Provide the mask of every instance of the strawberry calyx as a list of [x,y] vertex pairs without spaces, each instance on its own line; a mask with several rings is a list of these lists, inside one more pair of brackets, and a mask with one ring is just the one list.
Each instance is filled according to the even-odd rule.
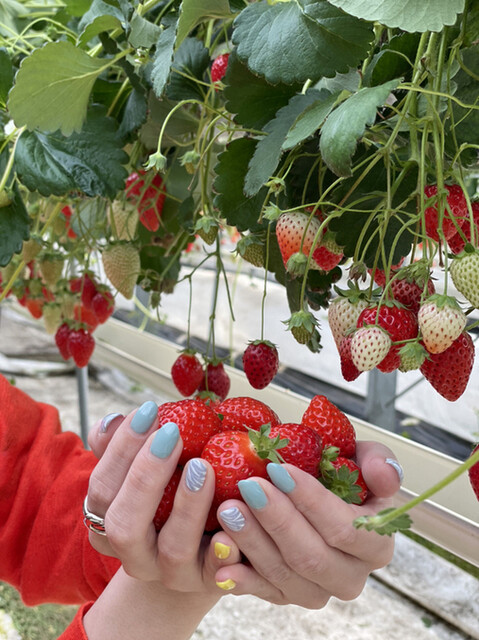
[[348,280],[348,289],[342,289],[336,285],[333,285],[335,291],[341,298],[345,298],[352,304],[357,304],[361,300],[368,300],[379,292],[379,289],[377,289],[370,295],[368,290],[361,290],[357,282],[357,281]]
[[452,296],[445,294],[435,293],[430,296],[424,301],[423,305],[433,304],[439,309],[444,307],[448,307],[462,312],[462,310],[456,299]]
[[289,319],[283,322],[291,332],[297,341],[302,344],[306,344],[312,336],[315,330],[319,325],[318,321],[312,313],[301,309],[300,311],[294,312]]
[[266,424],[261,426],[259,430],[253,429],[246,426],[250,441],[258,457],[263,460],[269,460],[276,463],[285,463],[282,457],[277,450],[285,447],[289,445],[289,439],[283,438],[279,434],[274,437],[270,437],[271,427],[271,423]]
[[286,267],[286,271],[293,277],[305,275],[307,263],[308,262],[308,258],[304,253],[300,252],[296,252],[291,255],[287,261]]

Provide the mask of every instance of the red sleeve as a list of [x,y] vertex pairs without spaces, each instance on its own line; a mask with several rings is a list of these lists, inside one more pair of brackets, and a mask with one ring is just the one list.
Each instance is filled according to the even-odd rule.
[[[27,606],[49,601],[64,604],[83,604],[97,598],[120,565],[118,560],[98,554],[89,543],[87,530],[83,524],[82,503],[87,491],[89,476],[96,462],[95,456],[84,448],[80,438],[71,432],[62,433],[57,410],[51,406],[36,402],[0,376],[0,578],[16,587]],[[85,638],[84,634],[66,638]]]

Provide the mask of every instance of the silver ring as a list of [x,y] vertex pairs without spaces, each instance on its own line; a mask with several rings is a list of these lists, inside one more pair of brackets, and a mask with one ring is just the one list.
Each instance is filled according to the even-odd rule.
[[104,519],[90,512],[87,505],[88,495],[85,498],[83,505],[83,513],[84,519],[83,521],[86,527],[91,531],[100,535],[106,536],[105,527],[105,523]]

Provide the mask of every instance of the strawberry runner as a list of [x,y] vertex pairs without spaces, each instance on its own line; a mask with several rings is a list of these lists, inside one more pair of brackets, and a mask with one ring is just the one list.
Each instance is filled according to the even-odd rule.
[[87,492],[89,476],[97,461],[93,453],[85,449],[79,437],[70,432],[62,432],[57,410],[49,405],[36,402],[0,375],[0,549],[0,578],[18,589],[25,604],[31,606],[47,602],[80,605],[77,615],[61,636],[61,640],[87,640],[82,622],[83,616],[106,586],[121,564],[117,559],[100,555],[91,546],[81,516],[83,499]]

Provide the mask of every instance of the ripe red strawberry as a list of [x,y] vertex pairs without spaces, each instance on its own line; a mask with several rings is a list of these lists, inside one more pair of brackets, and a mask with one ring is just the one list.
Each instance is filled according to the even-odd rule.
[[388,333],[379,326],[366,326],[356,330],[351,339],[350,349],[352,362],[360,372],[372,370],[381,363],[388,353],[391,347],[391,339]]
[[[418,313],[424,289],[424,282],[420,280],[416,280],[412,277],[406,275],[403,277],[399,277],[395,278],[391,281],[390,290],[395,300],[399,302],[416,315]],[[435,287],[433,281],[429,278],[427,281],[427,296],[433,295],[435,292]]]
[[423,375],[440,395],[452,402],[458,399],[464,392],[468,383],[474,362],[475,351],[473,342],[471,337],[468,332],[463,332],[452,344],[451,346],[441,353],[431,355],[424,362],[420,368],[420,370]]
[[346,336],[340,342],[339,349],[341,372],[344,379],[349,382],[353,381],[358,378],[361,373],[354,363],[352,358],[351,347],[352,336]]
[[117,243],[108,245],[104,250],[102,254],[102,261],[106,276],[110,282],[125,298],[130,299],[133,297],[134,289],[141,269],[140,256],[137,247],[132,244]]
[[282,439],[287,439],[289,444],[281,449],[280,454],[285,463],[292,464],[313,476],[318,478],[322,452],[322,442],[321,437],[318,432],[303,424],[287,423],[272,426],[268,436],[273,437],[279,436]]
[[[352,297],[348,295],[341,295],[333,300],[329,306],[328,311],[328,321],[333,337],[338,348],[349,330],[356,327],[357,320],[360,314],[368,305],[363,293],[358,290],[357,294]],[[343,293],[349,294],[349,291]]]
[[85,367],[88,363],[94,350],[95,345],[95,341],[92,335],[86,330],[82,328],[77,329],[72,329],[69,334],[68,339],[68,348],[75,363],[80,368]]
[[93,297],[97,294],[97,285],[94,276],[86,271],[83,275],[72,278],[69,282],[69,287],[72,292],[80,294],[82,303],[85,308],[90,309],[91,307]]
[[341,455],[349,458],[354,456],[356,448],[356,435],[355,430],[349,418],[323,395],[316,395],[312,399],[301,420],[301,424],[308,426],[317,432],[321,436],[323,447],[332,446],[338,447]]
[[457,339],[464,329],[466,325],[466,317],[456,301],[453,297],[442,294],[434,294],[425,301],[420,307],[418,315],[418,322],[424,344],[429,353],[437,354],[444,351]]
[[77,235],[71,226],[71,218],[73,214],[73,211],[69,205],[64,206],[61,211],[65,219],[66,225],[66,229],[68,238],[73,239],[77,238]]
[[[373,269],[368,269],[368,271],[373,278],[374,281],[378,286],[383,287],[385,286],[387,279],[386,275],[386,271],[382,268],[376,267],[373,273]],[[391,266],[389,273],[390,279],[399,268],[400,268],[404,261],[404,257],[401,257],[398,263]]]
[[217,56],[214,60],[211,66],[211,76],[212,82],[217,82],[222,80],[226,72],[229,57],[230,53],[225,53]]
[[[357,327],[360,328],[366,325],[377,325],[388,332],[392,342],[397,342],[406,340],[410,340],[418,336],[418,325],[416,317],[412,312],[398,303],[388,302],[377,306],[369,307],[363,310],[359,316],[357,322]],[[400,366],[400,361],[399,350],[403,344],[396,344],[391,346],[386,355],[377,366],[379,370],[385,373],[392,372]]]
[[[476,462],[473,466],[469,468],[468,473],[470,483],[478,501],[479,501],[479,462]],[[472,451],[471,456],[475,454],[479,451],[479,444],[477,444]]]
[[464,249],[466,242],[470,242],[477,247],[479,240],[479,202],[475,201],[471,205],[473,217],[474,237],[471,237],[471,227],[469,219],[467,219],[461,228],[462,234],[458,231],[450,238],[448,240],[448,246],[451,252],[455,254],[461,253]]
[[328,459],[328,452],[326,449],[324,459],[321,464],[322,473],[321,480],[322,484],[346,502],[354,504],[363,504],[368,496],[369,490],[364,479],[360,468],[354,460],[341,456],[337,456],[337,452],[333,454],[332,458]]
[[344,256],[342,248],[336,243],[335,236],[332,232],[327,231],[323,236],[313,253],[313,259],[322,271],[330,271],[338,265]]
[[26,295],[25,301],[25,305],[28,310],[32,316],[36,319],[41,318],[43,313],[43,306],[45,302],[44,298],[42,296],[38,296]]
[[99,321],[97,316],[91,307],[87,307],[80,303],[76,303],[74,306],[73,315],[76,322],[83,324],[87,330],[91,333],[98,327]]
[[196,356],[194,352],[184,351],[177,358],[173,364],[171,370],[171,375],[173,382],[180,393],[184,396],[191,396],[198,388],[203,379],[204,374],[202,365]]
[[113,295],[108,287],[103,285],[97,287],[97,292],[93,297],[91,301],[91,307],[97,318],[100,323],[106,322],[113,312],[115,308],[115,303]]
[[[445,185],[445,189],[449,192],[446,198],[447,207],[445,203],[442,219],[442,235],[446,241],[457,233],[457,227],[462,228],[468,218],[467,202],[462,189],[459,185]],[[425,220],[426,234],[437,243],[440,239],[439,233],[440,217],[437,207],[437,201],[433,205],[429,206],[425,209]],[[424,191],[426,198],[431,198],[437,195],[437,185],[427,185]]]
[[221,430],[238,430],[246,432],[248,428],[259,430],[261,426],[269,424],[273,427],[280,423],[279,418],[272,408],[260,400],[246,396],[228,398],[220,403],[215,409],[221,418]]
[[268,341],[264,340],[257,340],[249,343],[244,352],[242,360],[244,372],[251,386],[256,389],[262,389],[269,385],[277,373],[279,366],[279,356],[275,345]]
[[156,232],[159,229],[161,216],[166,196],[165,186],[159,173],[149,173],[143,170],[139,170],[138,172],[134,172],[126,179],[125,192],[128,199],[136,204],[138,210],[140,223],[150,231]]
[[195,399],[199,400],[216,411],[217,407],[221,404],[221,399],[215,393],[208,391],[202,391],[195,394]]
[[[286,269],[289,259],[295,254],[302,251],[305,256],[308,256],[313,245],[317,233],[320,227],[320,221],[315,217],[312,218],[304,213],[298,212],[287,212],[280,215],[276,225],[276,236],[284,265]],[[310,264],[311,269],[321,269],[313,259]]]
[[208,391],[213,393],[218,396],[221,400],[224,400],[228,394],[230,388],[231,382],[230,378],[224,368],[223,362],[212,361],[207,364],[203,378],[198,387],[198,391]]
[[70,332],[70,326],[66,323],[62,323],[55,333],[55,342],[60,353],[60,354],[64,360],[68,360],[71,356],[70,347],[69,349],[68,340]]
[[471,250],[466,249],[451,261],[450,268],[451,277],[457,289],[474,307],[479,308],[479,249],[472,249],[470,246]]
[[215,473],[215,492],[209,519],[206,526],[207,530],[214,529],[217,525],[215,512],[220,503],[228,499],[241,499],[241,495],[237,485],[239,481],[254,476],[267,478],[266,466],[270,461],[279,462],[279,458],[275,454],[276,449],[288,443],[286,441],[280,442],[280,437],[272,438],[268,437],[269,428],[263,428],[258,432],[252,430],[248,432],[236,431],[222,431],[212,436],[205,445],[201,457],[211,464]]
[[164,490],[163,495],[156,511],[153,521],[156,531],[159,531],[163,526],[167,520],[172,510],[177,489],[181,479],[182,471],[181,467],[177,467]]
[[221,423],[220,419],[214,410],[201,401],[196,399],[185,399],[174,402],[168,402],[159,406],[158,412],[159,426],[171,421],[177,424],[183,441],[183,450],[179,460],[179,464],[183,465],[191,458],[200,456],[204,446],[211,436],[219,431],[221,427]]

